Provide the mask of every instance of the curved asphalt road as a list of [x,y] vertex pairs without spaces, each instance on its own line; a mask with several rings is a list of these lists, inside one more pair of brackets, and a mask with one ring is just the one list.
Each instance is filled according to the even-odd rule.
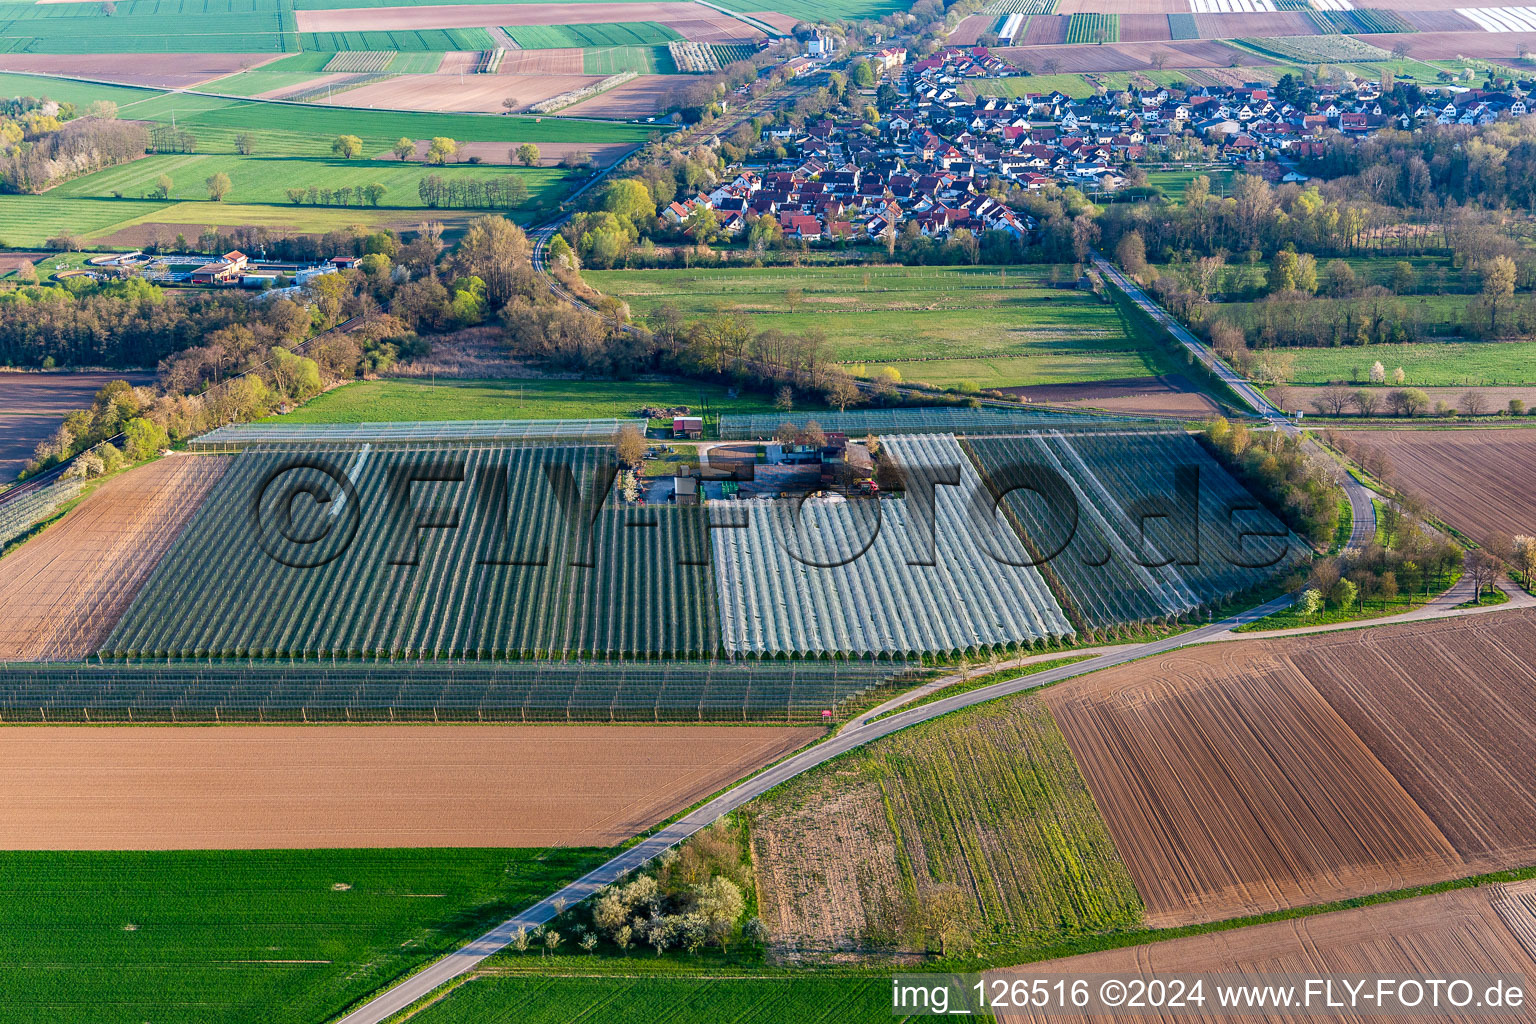
[[[741,782],[509,920],[374,997],[340,1019],[339,1024],[379,1024],[475,968],[489,956],[507,947],[519,926],[530,930],[555,918],[557,900],[562,907],[574,906],[720,818],[795,776],[862,745],[911,726],[977,704],[1184,647],[1222,639],[1237,626],[1262,618],[1289,605],[1295,597],[1286,595],[1223,620],[1162,640],[1120,647],[1065,666],[972,690],[870,721],[880,707],[850,722],[840,733]],[[1289,418],[1101,256],[1093,256],[1098,269],[1168,331],[1270,425],[1294,435],[1301,433]],[[1371,491],[1346,474],[1344,484],[1355,514],[1350,546],[1357,547],[1375,538],[1375,511]],[[562,220],[556,220],[534,233],[534,268],[544,271],[544,249]],[[959,674],[925,685],[929,692],[964,680]],[[551,289],[570,302],[585,306],[551,279]],[[996,672],[1033,659],[1025,658],[991,667]]]
[[[1133,281],[1096,252],[1092,257],[1095,267],[1151,318],[1164,327],[1191,355],[1230,388],[1252,412],[1265,420],[1267,424],[1294,436],[1303,433],[1286,414],[1274,406],[1262,393],[1154,301]],[[1347,472],[1343,472],[1341,482],[1350,503],[1352,512],[1352,529],[1348,547],[1357,549],[1374,540],[1376,533],[1376,514],[1373,492]]]

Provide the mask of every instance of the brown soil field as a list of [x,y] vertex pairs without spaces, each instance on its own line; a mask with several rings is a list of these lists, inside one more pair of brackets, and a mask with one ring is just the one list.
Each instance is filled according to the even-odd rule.
[[1076,680],[1042,691],[1083,771],[1147,908],[1149,926],[1172,926],[1249,915],[1437,881],[1467,873],[1453,846],[1303,675],[1269,647],[1243,643],[1193,649]]
[[1536,50],[1536,32],[1513,32],[1495,33],[1478,31],[1474,32],[1431,32],[1388,34],[1361,34],[1355,38],[1390,51],[1398,41],[1407,46],[1409,57],[1424,59],[1451,59],[1459,56],[1466,57],[1511,59],[1517,57],[1521,48]]
[[1500,531],[1515,535],[1536,535],[1536,432],[1522,429],[1400,430],[1345,431],[1345,437],[1385,452],[1394,466],[1393,482],[1424,499],[1445,522],[1478,540]]
[[6,275],[17,269],[24,262],[36,263],[50,254],[39,252],[20,252],[8,251],[0,253],[0,276]]
[[[565,155],[577,152],[589,154],[601,168],[610,165],[634,148],[633,144],[619,143],[593,146],[575,143],[539,142],[540,166],[556,166]],[[513,141],[508,143],[494,142],[459,142],[458,157],[460,162],[477,156],[484,164],[515,165],[512,154],[521,143]],[[416,158],[422,160],[430,144],[430,140],[416,140]],[[379,160],[395,160],[394,154],[388,150],[373,157]]]
[[621,119],[648,116],[656,113],[665,107],[673,93],[687,84],[685,76],[643,75],[558,112],[563,116]]
[[526,75],[531,74],[554,75],[583,75],[583,51],[579,48],[563,48],[535,50],[508,50],[497,73],[503,75]]
[[16,727],[0,743],[0,849],[172,849],[607,846],[617,844],[820,735],[815,728],[480,726],[211,727]]
[[109,479],[62,518],[0,560],[0,605],[6,612],[0,619],[0,661],[65,660],[82,658],[95,651],[135,595],[139,587],[228,464],[224,457],[170,456]]
[[1062,15],[1032,16],[1026,26],[1023,38],[1015,41],[1021,46],[1054,45],[1065,43],[1070,18]]
[[[91,241],[104,248],[134,248],[171,241],[178,233],[190,234],[203,227],[239,227],[248,222],[238,216],[224,217],[211,210],[205,220],[201,216],[196,224],[170,221],[150,221],[128,226],[110,233],[91,236]],[[399,210],[390,215],[383,213],[358,218],[362,223],[375,228],[387,228],[397,231],[416,231],[423,220],[426,211]],[[476,217],[483,215],[483,210],[449,210],[440,208],[431,211],[431,220],[444,225],[444,238],[450,242],[455,241]],[[293,226],[276,225],[268,227],[276,236],[287,237],[322,234],[324,227],[307,230],[301,225]]]
[[596,3],[560,4],[550,3],[472,4],[295,11],[299,32],[311,32],[534,25],[600,24],[618,22],[653,21],[670,26],[689,39],[709,42],[761,38],[763,34],[734,18],[693,3],[676,0],[663,0],[653,3]]
[[[38,443],[48,438],[59,426],[67,413],[90,406],[97,391],[114,380],[126,380],[135,386],[153,384],[156,375],[149,371],[29,373],[0,371],[0,484],[9,484],[29,462]],[[32,253],[4,254],[17,257],[8,265],[0,262],[0,273],[8,272]]]
[[[1119,977],[1166,978],[1174,974],[1287,974],[1317,976],[1329,974],[1438,977],[1511,974],[1531,976],[1536,970],[1536,960],[1503,916],[1524,896],[1523,883],[1443,893],[1365,907],[1054,960],[1017,969],[1031,976],[1110,974]],[[1192,1009],[1135,1015],[1135,1020],[1181,1022],[1282,1019],[1256,1015],[1236,1016]],[[1536,1012],[1528,1008],[1499,1015],[1457,1012],[1452,1018],[1459,1024],[1536,1022]],[[1040,1011],[997,1016],[1005,1024],[1032,1024],[1054,1020]],[[1311,1019],[1341,1021],[1387,1019],[1368,1015],[1314,1013]],[[1071,1019],[1091,1023],[1127,1020],[1126,1014],[1073,1015]]]
[[[1490,411],[1506,410],[1510,399],[1519,399],[1526,402],[1528,410],[1536,407],[1536,386],[1431,387],[1418,388],[1430,397],[1432,407],[1441,400],[1459,409],[1464,395],[1471,391],[1481,396]],[[1287,385],[1285,403],[1292,408],[1304,410],[1309,418],[1320,414],[1312,403],[1325,389],[1319,386],[1301,386]],[[1385,398],[1394,388],[1387,386],[1377,386],[1377,393],[1382,397],[1381,408],[1385,411]],[[1351,408],[1347,413],[1347,418],[1353,418],[1356,412]],[[1358,385],[1351,385],[1350,390],[1358,390]]]
[[1476,23],[1452,10],[1430,11],[1411,11],[1405,10],[1400,13],[1404,20],[1420,32],[1462,32],[1479,31],[1480,27]]
[[997,16],[987,15],[974,15],[964,18],[950,34],[948,38],[948,42],[955,45],[973,45],[978,41],[981,35],[993,29],[999,20]]
[[472,74],[479,62],[479,51],[449,51],[445,52],[437,70],[437,74],[446,75]]
[[1204,39],[1231,39],[1249,37],[1313,35],[1319,31],[1315,24],[1304,14],[1296,12],[1278,12],[1274,13],[1204,13],[1195,15],[1197,28]]
[[1189,0],[1058,0],[1054,8],[1057,14],[1068,15],[1079,13],[1099,13],[1129,15],[1187,13],[1191,11]]
[[791,16],[776,12],[769,11],[765,12],[749,12],[748,16],[756,20],[772,26],[785,33],[791,32],[799,20]]
[[1166,41],[1171,39],[1171,29],[1166,15],[1158,14],[1125,14],[1120,16],[1120,40],[1127,43],[1157,41]]
[[562,93],[601,81],[603,76],[569,75],[466,75],[440,74],[405,75],[335,94],[326,104],[351,107],[367,106],[408,110],[490,112],[503,113],[502,101],[510,97],[518,99],[524,107]]
[[1288,660],[1307,677],[1469,862],[1482,870],[1536,864],[1536,777],[1529,769],[1536,760],[1536,611],[1520,610],[1423,624],[1386,627],[1290,645]]
[[[1130,44],[1033,46],[998,48],[999,55],[1035,73],[1042,73],[1046,60],[1057,60],[1060,72],[1070,73],[1145,70],[1150,67],[1153,55],[1162,54],[1167,69],[1224,67],[1234,60],[1250,64],[1261,59],[1216,41],[1205,40]],[[1031,19],[1031,28],[1037,19]]]
[[1044,385],[1004,388],[999,390],[1024,397],[1028,401],[1071,406],[1085,406],[1123,412],[1203,418],[1219,413],[1220,407],[1208,396],[1198,390],[1191,381],[1179,374],[1160,377],[1143,377],[1059,385]]
[[81,55],[0,54],[0,70],[79,76],[124,84],[157,88],[183,88],[190,87],[270,62],[284,54],[256,54],[214,53],[210,54],[103,54]]

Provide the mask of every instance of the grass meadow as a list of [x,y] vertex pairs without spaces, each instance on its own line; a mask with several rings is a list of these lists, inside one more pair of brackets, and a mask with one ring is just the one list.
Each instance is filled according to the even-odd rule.
[[658,381],[510,380],[441,380],[434,383],[412,379],[386,379],[356,382],[322,394],[299,409],[271,420],[287,423],[342,423],[384,421],[432,421],[486,419],[578,419],[634,416],[640,408],[687,406],[694,410],[707,409],[711,413],[764,413],[774,411],[771,397],[748,393],[731,399],[724,387],[700,382],[665,380]]
[[49,196],[80,198],[111,198],[119,192],[124,199],[141,199],[149,194],[162,174],[172,179],[171,199],[181,201],[209,200],[205,179],[216,173],[226,173],[233,185],[225,202],[252,204],[287,204],[285,189],[314,186],[334,189],[342,187],[360,188],[372,183],[383,184],[388,190],[379,205],[391,207],[424,208],[417,191],[419,180],[434,173],[448,179],[491,181],[515,176],[529,187],[528,208],[547,204],[563,192],[568,172],[555,168],[459,164],[432,168],[415,161],[314,158],[292,159],[278,156],[219,154],[154,155],[70,181],[48,192]]
[[1286,350],[1296,356],[1292,371],[1292,384],[1325,384],[1334,380],[1363,383],[1373,362],[1381,360],[1389,375],[1399,366],[1403,369],[1407,386],[1511,385],[1536,383],[1536,342],[1422,342],[1335,348],[1303,348]]
[[893,1024],[926,1018],[900,1016],[892,1013],[890,982],[886,977],[783,974],[752,977],[680,974],[637,976],[556,976],[505,975],[476,978],[412,1018],[418,1024],[562,1024],[578,1020],[600,1020],[607,1024],[718,1024],[844,1024],[859,1020]]
[[1069,287],[1051,287],[1052,280],[1071,282],[1070,268],[1032,265],[1021,267],[846,267],[607,271],[587,271],[584,278],[599,291],[627,301],[638,319],[670,304],[692,319],[733,313],[748,316],[755,330],[776,329],[797,333],[815,329],[825,333],[830,357],[855,369],[894,366],[904,379],[948,386],[998,387],[1144,376],[1156,373],[1151,350],[1131,333],[1113,306]]
[[589,869],[608,854],[599,850],[420,849],[376,850],[135,852],[0,852],[0,1022],[68,1024],[247,1024],[315,1024]]
[[599,24],[510,26],[503,29],[523,49],[582,48],[617,46],[644,46],[657,45],[684,38],[679,33],[665,25],[656,22],[643,21]]

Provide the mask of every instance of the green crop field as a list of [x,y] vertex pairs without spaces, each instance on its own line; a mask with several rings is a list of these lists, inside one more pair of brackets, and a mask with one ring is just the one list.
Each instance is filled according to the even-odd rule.
[[1060,74],[1023,76],[963,83],[960,89],[973,98],[977,95],[1017,98],[1029,95],[1048,95],[1056,90],[1071,98],[1087,98],[1096,94],[1095,88],[1082,75],[1062,73]]
[[[1141,376],[1155,373],[1147,346],[1129,335],[1115,308],[1075,289],[1049,287],[1052,274],[1071,280],[1070,268],[1031,266],[1004,268],[960,268],[846,267],[614,271],[586,272],[586,279],[598,290],[626,301],[639,318],[669,304],[690,318],[741,312],[756,330],[772,328],[798,333],[811,329],[824,331],[832,359],[857,367],[893,366],[908,380],[951,386],[972,382],[983,388]],[[804,294],[793,312],[788,308],[791,288]]]
[[300,36],[301,47],[307,51],[378,51],[389,50],[409,52],[436,51],[472,51],[493,49],[497,43],[484,28],[455,28],[451,29],[434,29],[305,33]]
[[1325,384],[1332,380],[1363,381],[1372,362],[1381,361],[1389,374],[1397,367],[1403,368],[1408,386],[1514,385],[1536,383],[1536,342],[1426,342],[1334,348],[1302,348],[1285,350],[1295,355],[1291,382],[1298,384]]
[[503,30],[524,49],[581,48],[615,46],[651,46],[682,39],[681,35],[667,26],[654,22],[622,22],[605,24],[509,26]]
[[[318,186],[333,189],[344,187],[359,188],[376,182],[388,188],[380,206],[424,208],[418,193],[418,180],[434,173],[448,179],[489,181],[512,177],[522,180],[530,190],[524,209],[544,205],[563,192],[567,172],[560,169],[460,164],[433,168],[414,161],[267,157],[226,154],[194,154],[186,155],[153,155],[64,183],[49,192],[48,196],[102,198],[119,193],[126,198],[139,198],[148,194],[162,174],[172,179],[171,200],[208,200],[205,178],[220,172],[230,177],[232,186],[226,202],[249,204],[288,204],[285,189]],[[360,196],[352,206],[365,208]]]
[[271,90],[300,85],[318,76],[333,55],[328,53],[299,53],[273,61],[257,69],[235,73],[204,84],[200,88],[208,91],[243,96],[251,96]]
[[[789,948],[922,949],[922,940],[907,933],[919,895],[938,883],[956,883],[969,906],[965,918],[981,957],[995,962],[1073,937],[1136,928],[1144,908],[1066,741],[1043,701],[1026,694],[963,710],[883,738],[782,785],[746,807],[756,870],[775,879],[760,915],[775,930],[770,942]],[[853,912],[829,917],[821,905],[838,892]],[[845,814],[825,814],[830,805],[849,809]]]
[[443,54],[431,52],[395,53],[387,69],[392,74],[428,74],[437,72],[442,62]]
[[1091,13],[1093,14],[1073,14],[1070,20],[1066,38],[1066,42],[1070,44],[1118,42],[1119,36],[1119,15]]
[[331,1019],[351,1003],[578,876],[607,855],[597,850],[425,849],[83,853],[0,852],[0,1021],[60,1024],[250,1024],[310,1024]]
[[322,394],[298,410],[272,419],[285,423],[333,423],[499,419],[580,419],[634,416],[641,408],[686,406],[713,414],[769,413],[774,409],[771,397],[748,393],[732,399],[720,385],[686,381],[468,380],[444,380],[433,383],[409,379],[388,379],[353,383]]
[[49,238],[66,231],[82,236],[109,229],[137,216],[155,214],[171,206],[167,203],[141,203],[129,204],[116,200],[69,199],[49,194],[42,196],[0,195],[0,244],[17,247],[40,246]]
[[612,75],[632,70],[639,74],[674,74],[678,71],[667,46],[649,46],[625,45],[594,49],[590,48],[583,51],[583,73],[595,75]]
[[285,52],[299,49],[290,0],[125,0],[115,4],[45,4],[0,7],[0,38],[11,41],[11,52],[74,54],[111,53]]
[[[897,1015],[891,1011],[890,982],[884,978],[785,974],[746,978],[737,975],[567,976],[554,977],[522,975],[479,977],[411,1018],[418,1024],[561,1024],[581,1020],[600,1020],[606,1024],[719,1024],[844,1024],[862,1020],[893,1024],[932,1019]],[[625,970],[614,964],[615,975]]]

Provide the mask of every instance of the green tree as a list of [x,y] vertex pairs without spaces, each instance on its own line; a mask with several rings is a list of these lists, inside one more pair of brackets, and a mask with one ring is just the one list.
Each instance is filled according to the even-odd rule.
[[458,152],[458,145],[455,140],[449,137],[438,136],[431,138],[426,156],[427,163],[435,165],[443,165]]
[[854,64],[851,70],[851,80],[856,87],[864,89],[875,87],[876,75],[872,64],[867,60],[861,59]]
[[415,153],[415,144],[413,140],[402,136],[392,147],[392,153],[402,162]]
[[169,445],[169,436],[164,428],[142,417],[137,417],[129,421],[125,426],[122,450],[131,461],[139,461],[153,457]]
[[523,143],[515,149],[515,160],[524,166],[532,167],[538,164],[541,155],[538,147],[531,143]]
[[333,153],[346,159],[352,159],[361,154],[363,147],[362,139],[356,135],[344,134],[336,137],[331,148]]
[[230,192],[232,184],[228,175],[222,172],[217,172],[204,180],[211,200],[218,202],[222,202]]
[[388,190],[387,187],[380,183],[372,183],[362,187],[361,191],[363,196],[370,206],[377,207]]
[[656,204],[644,181],[637,178],[626,178],[613,181],[605,190],[601,209],[627,220],[637,229],[650,226],[658,216]]
[[1502,301],[1513,296],[1517,275],[1517,267],[1513,260],[1506,256],[1500,255],[1484,263],[1481,269],[1484,296],[1487,300],[1490,312],[1490,331],[1497,331],[1498,312]]
[[168,175],[160,174],[157,179],[155,188],[151,192],[152,198],[163,199],[168,198],[173,188],[173,181]]

